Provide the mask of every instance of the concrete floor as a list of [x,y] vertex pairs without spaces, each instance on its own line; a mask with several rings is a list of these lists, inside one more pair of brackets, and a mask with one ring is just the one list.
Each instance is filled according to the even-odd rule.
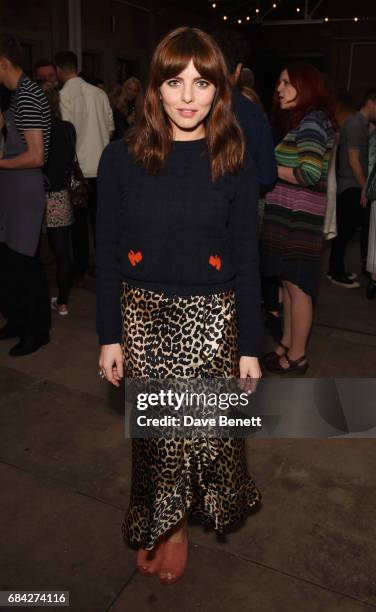
[[[161,587],[157,579],[142,578],[135,570],[135,553],[123,545],[119,530],[130,487],[130,443],[123,438],[122,397],[97,377],[97,343],[94,328],[95,299],[93,282],[73,290],[70,316],[64,319],[53,313],[52,342],[32,356],[17,359],[7,356],[13,340],[0,343],[0,481],[0,590],[69,590],[71,612],[163,612],[175,610],[278,612],[359,612],[376,608],[376,492],[375,481],[376,447],[375,439],[268,439],[248,440],[247,447],[250,470],[263,494],[263,509],[249,518],[240,530],[219,541],[213,533],[195,525],[191,526],[190,563],[184,579],[172,587]],[[375,377],[376,357],[376,302],[366,302],[363,288],[351,291],[335,287],[324,278],[309,350],[310,366],[307,376],[336,376]],[[352,261],[357,262],[355,243],[352,247]]]

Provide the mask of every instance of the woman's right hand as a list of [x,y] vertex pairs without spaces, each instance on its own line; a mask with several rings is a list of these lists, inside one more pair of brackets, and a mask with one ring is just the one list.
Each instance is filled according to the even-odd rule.
[[104,374],[106,379],[112,384],[117,387],[120,387],[120,382],[124,375],[123,356],[121,345],[117,343],[115,344],[102,345],[99,357],[99,368]]

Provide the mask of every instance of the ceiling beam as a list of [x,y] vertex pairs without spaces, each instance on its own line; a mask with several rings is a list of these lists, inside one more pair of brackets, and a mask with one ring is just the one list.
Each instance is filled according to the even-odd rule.
[[[275,26],[298,25],[326,24],[325,19],[311,19],[293,19],[271,20],[261,22],[261,26]],[[330,18],[328,23],[339,22],[354,22],[354,18]],[[368,23],[376,21],[376,18],[367,18]]]
[[151,9],[133,2],[126,0],[114,0],[119,4],[121,4],[126,5],[130,7],[144,12],[149,13],[151,12]]
[[313,16],[318,9],[321,5],[323,2],[323,0],[318,0],[310,12],[309,12],[308,16],[311,20],[313,17]]
[[307,19],[310,17],[309,12],[309,0],[305,0],[305,5],[304,18]]
[[272,6],[264,12],[260,17],[259,19],[263,24],[264,19],[274,10]]

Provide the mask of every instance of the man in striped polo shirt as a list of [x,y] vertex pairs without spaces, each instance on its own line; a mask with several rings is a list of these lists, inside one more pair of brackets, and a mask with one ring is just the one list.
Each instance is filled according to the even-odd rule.
[[0,82],[11,91],[10,109],[4,112],[4,127],[5,139],[0,162],[0,311],[7,322],[0,332],[0,339],[19,337],[19,342],[9,351],[12,356],[22,356],[33,352],[49,342],[50,310],[46,275],[39,259],[36,255],[46,203],[41,169],[47,159],[51,125],[50,109],[47,100],[38,86],[27,78],[22,69],[22,51],[17,39],[7,35],[0,35]]

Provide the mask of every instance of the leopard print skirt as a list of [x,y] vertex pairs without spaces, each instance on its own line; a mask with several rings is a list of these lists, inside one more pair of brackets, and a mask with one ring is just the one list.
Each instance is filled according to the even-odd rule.
[[[236,525],[251,511],[260,505],[261,495],[247,471],[244,440],[207,438],[173,439],[150,438],[132,440],[132,479],[130,503],[122,527],[123,537],[127,543],[152,550],[160,536],[173,527],[187,514],[194,515],[220,533]],[[238,376],[237,335],[234,295],[232,291],[207,296],[171,297],[123,284],[122,293],[123,344],[126,378],[157,378],[172,377],[201,378],[216,377],[231,378]]]

